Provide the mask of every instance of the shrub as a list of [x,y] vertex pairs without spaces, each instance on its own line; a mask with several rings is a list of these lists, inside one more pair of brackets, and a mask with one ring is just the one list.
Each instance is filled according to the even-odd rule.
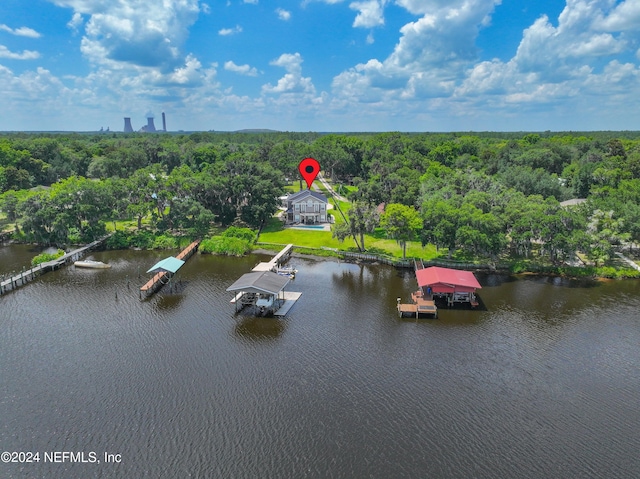
[[65,254],[63,250],[58,249],[56,253],[42,253],[34,257],[31,262],[32,266],[36,266],[43,263],[59,258]]
[[210,253],[227,255],[232,256],[241,256],[251,251],[251,243],[245,240],[235,237],[215,236],[213,237],[202,241],[200,245],[200,252],[204,254]]
[[242,239],[246,241],[250,244],[254,244],[256,237],[256,233],[251,230],[252,229],[234,226],[230,226],[225,232],[223,232],[221,236],[226,237],[232,237]]
[[105,247],[110,250],[125,249],[130,246],[130,237],[126,232],[122,231],[117,231],[107,239],[105,243]]
[[177,248],[179,243],[178,238],[172,236],[164,235],[159,235],[153,239],[153,249],[173,249]]

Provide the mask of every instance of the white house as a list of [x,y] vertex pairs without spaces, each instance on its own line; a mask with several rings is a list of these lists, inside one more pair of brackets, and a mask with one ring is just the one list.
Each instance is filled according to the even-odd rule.
[[327,213],[328,207],[328,201],[326,196],[321,193],[309,190],[302,190],[294,194],[289,195],[286,200],[286,223],[301,223],[305,224],[324,223],[329,222]]

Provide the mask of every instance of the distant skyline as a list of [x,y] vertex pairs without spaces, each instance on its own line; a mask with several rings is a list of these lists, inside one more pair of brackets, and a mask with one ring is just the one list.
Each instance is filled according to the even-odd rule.
[[0,131],[98,131],[101,127],[116,131],[124,130],[124,117],[130,117],[135,131],[145,125],[148,113],[159,119],[165,111],[168,131],[267,129],[290,131],[533,131],[640,130],[640,0],[511,1],[507,0],[302,0],[298,1],[230,0],[223,2],[190,0],[1,0],[0,5]]

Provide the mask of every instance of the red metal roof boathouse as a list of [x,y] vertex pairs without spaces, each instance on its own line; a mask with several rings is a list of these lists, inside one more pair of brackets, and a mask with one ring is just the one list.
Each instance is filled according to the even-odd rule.
[[418,319],[419,315],[437,317],[437,307],[434,300],[438,298],[446,300],[448,306],[453,306],[454,303],[468,303],[473,307],[480,306],[475,293],[481,286],[472,272],[439,267],[433,267],[425,268],[420,260],[415,261],[415,273],[419,289],[411,295],[412,303],[401,303],[401,298],[397,298],[397,308],[400,316],[414,316]]
[[476,289],[481,289],[481,286],[472,272],[439,267],[430,267],[428,268],[416,269],[416,278],[419,286],[425,296],[440,297],[446,299],[448,304],[451,305],[456,302],[469,302],[473,308],[479,305],[475,295]]

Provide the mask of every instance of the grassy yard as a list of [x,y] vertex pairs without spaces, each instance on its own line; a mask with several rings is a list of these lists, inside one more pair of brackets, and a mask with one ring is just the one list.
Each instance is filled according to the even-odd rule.
[[15,223],[9,221],[6,214],[2,212],[0,212],[0,232],[11,231],[15,230]]
[[[283,228],[279,220],[273,219],[269,225],[263,229],[259,239],[260,242],[283,244],[291,243],[298,246],[319,249],[323,247],[334,248],[341,250],[356,250],[356,245],[353,238],[348,238],[342,243],[331,237],[331,232],[324,231]],[[365,235],[365,245],[368,250],[385,253],[397,258],[402,258],[402,249],[396,241],[384,237],[384,232],[380,228],[370,235]],[[423,248],[419,242],[408,242],[407,247],[407,257],[417,257],[427,260],[437,257],[436,249],[432,244]]]

